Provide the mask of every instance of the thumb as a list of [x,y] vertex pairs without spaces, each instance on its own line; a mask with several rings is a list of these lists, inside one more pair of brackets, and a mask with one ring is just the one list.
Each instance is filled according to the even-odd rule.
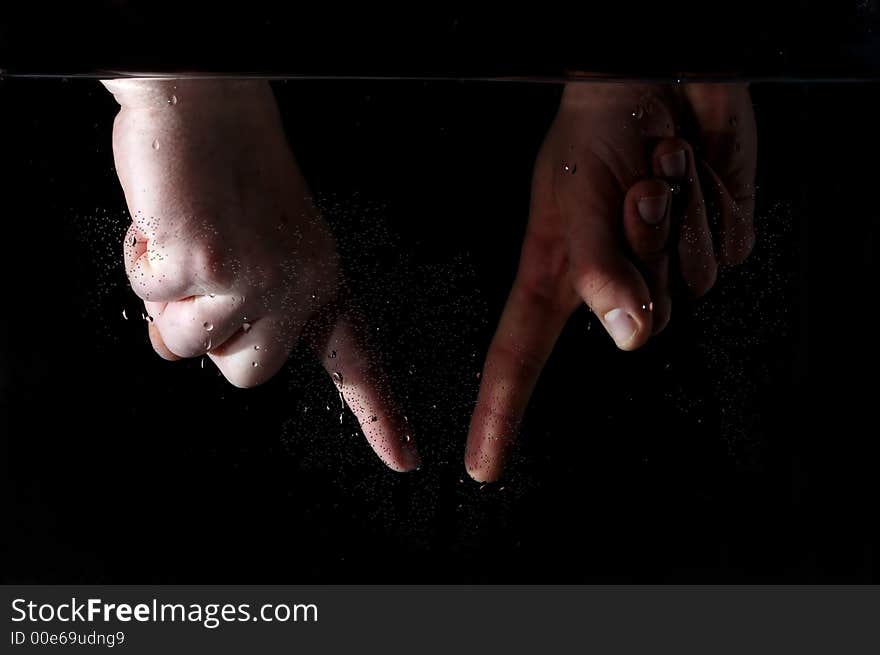
[[651,296],[645,280],[629,256],[624,234],[624,194],[618,182],[603,163],[594,158],[579,163],[575,175],[557,166],[555,190],[557,204],[567,231],[569,249],[570,275],[575,290],[597,316],[618,347],[624,350],[633,350],[643,345],[652,333]]

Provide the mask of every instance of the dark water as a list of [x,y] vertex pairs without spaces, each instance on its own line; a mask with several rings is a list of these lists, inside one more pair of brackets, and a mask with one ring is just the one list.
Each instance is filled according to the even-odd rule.
[[561,85],[544,83],[298,80],[273,82],[290,146],[336,239],[349,283],[365,312],[390,382],[419,438],[425,466],[407,475],[389,472],[370,450],[349,411],[341,419],[334,385],[304,346],[265,386],[236,390],[199,358],[168,364],[153,353],[122,263],[120,244],[130,221],[115,171],[110,137],[117,104],[96,80],[0,80],[3,160],[3,310],[0,314],[0,424],[8,481],[3,577],[6,582],[728,582],[877,582],[875,367],[878,91],[874,84],[755,83],[751,87],[758,137],[754,252],[742,266],[722,269],[715,287],[702,301],[676,303],[669,326],[638,352],[620,353],[586,308],[569,321],[535,391],[508,476],[486,487],[468,479],[461,460],[483,360],[517,267],[528,212],[532,164],[559,104]]

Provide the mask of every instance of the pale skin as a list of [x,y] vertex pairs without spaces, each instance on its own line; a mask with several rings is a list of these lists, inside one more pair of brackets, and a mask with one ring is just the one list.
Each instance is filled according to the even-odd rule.
[[[150,339],[156,352],[166,359],[208,356],[233,385],[250,388],[276,374],[299,339],[305,338],[342,393],[373,449],[392,470],[407,471],[421,464],[406,421],[384,387],[382,373],[362,338],[363,320],[346,302],[335,242],[315,207],[285,139],[271,89],[262,81],[138,79],[105,81],[121,106],[114,128],[113,144],[117,170],[133,221],[124,245],[126,269],[134,292],[144,300]],[[476,481],[498,480],[536,381],[568,317],[586,302],[621,349],[633,351],[666,326],[671,312],[670,281],[678,275],[693,296],[703,296],[714,284],[718,265],[741,263],[753,246],[752,223],[756,142],[749,93],[743,85],[651,85],[570,83],[534,166],[530,214],[518,272],[486,359],[468,437],[464,465]],[[676,135],[683,114],[694,121],[703,153],[696,157],[689,143]],[[706,212],[707,199],[715,209],[715,220]]]
[[265,81],[163,80],[136,79],[103,82],[121,105],[112,131],[115,164],[133,222],[124,240],[124,259],[132,289],[144,302],[150,339],[156,352],[167,360],[207,356],[233,385],[250,388],[267,380],[280,369],[298,340],[304,336],[340,391],[376,454],[393,470],[408,472],[421,464],[405,419],[382,384],[383,376],[361,337],[364,321],[339,299],[344,288],[334,239],[309,197],[307,187],[287,144],[271,89]]

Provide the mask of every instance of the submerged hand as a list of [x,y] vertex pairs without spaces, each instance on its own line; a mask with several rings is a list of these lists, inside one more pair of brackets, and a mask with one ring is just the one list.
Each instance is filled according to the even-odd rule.
[[[741,263],[753,245],[752,219],[756,144],[753,114],[747,90],[741,85],[688,85],[680,89],[661,85],[573,83],[566,86],[558,114],[537,157],[533,176],[530,213],[517,274],[487,355],[479,395],[469,429],[465,463],[470,475],[481,482],[497,479],[538,377],[570,315],[585,302],[597,316],[620,349],[635,350],[666,325],[671,313],[670,275],[678,275],[693,297],[704,295],[715,283],[718,263]],[[676,126],[687,121],[693,122],[695,139],[706,157],[698,161],[689,142],[677,135]],[[707,214],[707,198],[714,212]]]
[[343,395],[377,454],[394,470],[409,470],[419,465],[418,456],[401,416],[380,384],[382,378],[362,341],[351,309],[340,300],[342,281],[334,238],[308,197],[307,187],[286,142],[274,98],[266,81],[164,80],[113,80],[104,83],[122,106],[114,124],[113,145],[117,171],[133,221],[124,241],[125,268],[134,291],[145,303],[154,350],[169,360],[207,355],[233,385],[246,388],[266,381],[280,369],[293,347],[304,334]]

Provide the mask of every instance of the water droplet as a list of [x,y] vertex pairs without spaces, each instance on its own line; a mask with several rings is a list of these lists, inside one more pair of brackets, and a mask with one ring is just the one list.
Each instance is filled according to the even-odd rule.
[[671,186],[671,190],[674,195],[677,195],[681,193],[681,185],[677,183],[673,183]]
[[476,374],[476,379],[480,379],[481,377],[481,372],[478,371]]
[[632,112],[632,116],[638,120],[642,118],[644,114],[644,110],[642,106],[638,105],[634,111]]
[[132,235],[129,240],[129,245],[132,247],[136,246],[137,242],[136,236],[134,235]]
[[243,323],[242,328],[243,332],[246,333],[251,329],[251,324],[249,323]]
[[152,147],[154,150],[158,150],[160,146],[159,140],[157,139],[152,142]]
[[329,357],[331,359],[335,359],[337,356],[337,351],[335,350],[331,350]]
[[152,316],[151,315],[147,315],[146,318],[147,322],[152,323],[153,323],[154,320]]
[[211,332],[214,328],[214,327],[212,323],[206,321],[206,322],[203,323],[203,328],[207,331]]
[[177,96],[172,94],[168,99],[168,104],[171,105],[175,105],[177,104],[178,100]]
[[259,366],[259,363],[255,361],[252,362],[252,367],[256,368],[257,367]]
[[405,440],[408,444],[411,440],[411,436],[408,434],[406,434],[405,436]]
[[343,378],[341,374],[337,371],[332,372],[332,378],[334,382],[337,386],[342,386],[343,382]]
[[122,312],[122,316],[124,320],[128,320],[127,313],[125,309],[123,309]]
[[568,173],[572,175],[576,173],[577,168],[577,164],[575,163],[569,164],[564,162],[563,166],[563,170]]
[[201,360],[200,365],[203,370],[205,366],[205,359],[204,356]]

